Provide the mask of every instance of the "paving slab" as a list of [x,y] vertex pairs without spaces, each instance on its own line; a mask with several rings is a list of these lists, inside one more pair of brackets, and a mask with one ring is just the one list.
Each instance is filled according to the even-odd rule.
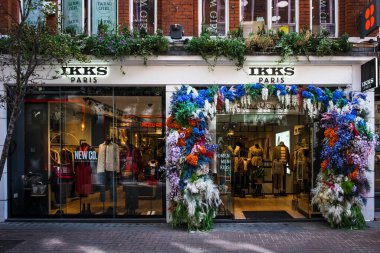
[[[368,222],[368,228],[364,230],[347,230],[330,228],[326,222],[301,222],[279,223],[217,223],[212,231],[206,232],[189,232],[185,230],[172,229],[167,223],[141,223],[137,224],[125,223],[72,223],[50,222],[10,222],[0,223],[0,252],[87,252],[101,253],[116,252],[192,252],[196,253],[211,252],[257,252],[261,253],[304,252],[380,252],[380,221]],[[1,249],[2,241],[5,246]]]

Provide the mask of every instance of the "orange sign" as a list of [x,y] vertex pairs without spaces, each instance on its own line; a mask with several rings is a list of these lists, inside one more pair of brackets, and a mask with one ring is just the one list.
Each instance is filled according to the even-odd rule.
[[360,15],[360,30],[361,36],[362,38],[366,36],[379,27],[379,23],[380,19],[379,18],[380,4],[379,0],[372,0],[366,7],[364,11]]

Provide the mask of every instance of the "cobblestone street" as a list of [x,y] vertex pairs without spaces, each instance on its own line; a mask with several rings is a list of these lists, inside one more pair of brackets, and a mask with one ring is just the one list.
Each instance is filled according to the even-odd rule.
[[331,229],[327,223],[321,222],[266,223],[217,223],[213,231],[209,232],[190,232],[172,229],[169,225],[163,223],[143,224],[111,223],[58,223],[14,222],[0,223],[0,252],[93,252],[97,253],[110,252],[191,252],[199,253],[204,252],[257,252],[261,253],[286,252],[380,252],[380,222],[368,222],[369,228],[361,231]]

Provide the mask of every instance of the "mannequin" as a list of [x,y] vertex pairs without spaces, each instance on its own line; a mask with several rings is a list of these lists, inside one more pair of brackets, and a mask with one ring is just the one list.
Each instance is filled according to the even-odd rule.
[[100,195],[100,199],[103,203],[105,200],[105,192],[106,188],[111,189],[110,194],[110,201],[112,202],[116,200],[116,173],[120,171],[119,148],[117,144],[113,142],[110,138],[107,138],[104,143],[99,145],[98,161],[97,168],[97,173],[102,173],[104,187],[102,187]]
[[[277,183],[278,188],[281,193],[281,195],[286,195],[286,166],[288,163],[290,158],[289,149],[284,143],[283,141],[280,141],[278,145],[273,149],[273,153],[272,157],[273,159],[272,166],[273,170],[274,182],[278,179],[278,185]],[[282,167],[281,174],[278,169],[279,163],[283,164],[282,165]]]
[[263,150],[257,143],[250,147],[248,153],[248,158],[250,161],[252,166],[252,170],[251,175],[252,181],[255,180],[252,184],[254,188],[254,195],[261,195],[262,191],[262,184],[257,184],[255,178],[255,173],[257,170],[258,169],[263,166]]

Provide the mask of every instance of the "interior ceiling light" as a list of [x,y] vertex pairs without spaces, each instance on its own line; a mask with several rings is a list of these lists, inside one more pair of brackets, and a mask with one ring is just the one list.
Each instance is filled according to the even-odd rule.
[[281,8],[289,6],[288,5],[288,1],[281,1],[277,3],[277,7]]
[[280,16],[273,16],[272,19],[273,22],[279,21],[281,18]]

